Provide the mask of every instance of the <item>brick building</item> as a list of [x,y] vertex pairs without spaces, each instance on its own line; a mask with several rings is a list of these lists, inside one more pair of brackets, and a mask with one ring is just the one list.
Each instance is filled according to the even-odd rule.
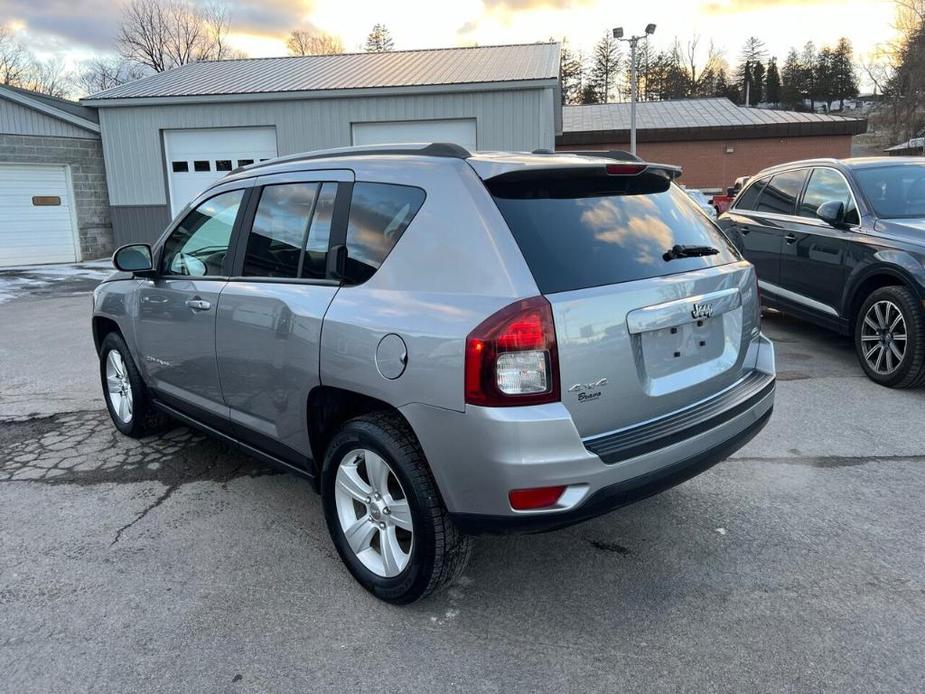
[[[737,177],[752,175],[766,167],[800,159],[826,157],[844,158],[851,156],[851,136],[867,131],[867,122],[863,118],[739,107],[725,97],[637,103],[637,154],[646,160],[682,165],[684,172],[681,181],[689,187],[715,191],[731,186]],[[583,149],[629,149],[630,103],[563,106],[563,133],[556,138],[556,150]]]
[[61,262],[98,258],[112,252],[112,230],[100,131],[96,111],[73,102],[7,86],[0,86],[0,266]]

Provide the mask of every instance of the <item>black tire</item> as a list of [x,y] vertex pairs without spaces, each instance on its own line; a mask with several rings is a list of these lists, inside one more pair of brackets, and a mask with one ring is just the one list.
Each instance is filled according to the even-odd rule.
[[[346,422],[328,445],[322,469],[321,488],[324,511],[329,532],[340,557],[356,580],[376,597],[393,604],[409,604],[449,585],[463,573],[471,554],[471,539],[460,532],[449,518],[419,443],[405,421],[396,414],[383,412],[370,414]],[[371,450],[387,463],[400,483],[409,507],[413,529],[413,541],[407,566],[396,576],[387,578],[374,573],[364,565],[347,541],[338,516],[335,498],[335,484],[338,467],[346,455],[356,448]]]
[[[122,433],[133,438],[140,438],[154,433],[163,428],[170,421],[168,417],[153,407],[149,395],[124,339],[117,333],[111,332],[106,335],[101,344],[99,356],[100,374],[104,400],[114,425]],[[126,422],[115,410],[107,388],[107,362],[110,352],[118,352],[125,367],[131,392],[132,404],[132,415]]]
[[[876,290],[864,301],[857,315],[854,333],[855,349],[861,365],[868,377],[878,384],[893,388],[910,388],[925,384],[925,312],[914,293],[906,286],[887,286]],[[870,365],[865,357],[865,351],[863,334],[866,316],[873,306],[881,301],[888,301],[898,308],[902,316],[906,330],[906,346],[899,364],[888,374],[879,373]]]

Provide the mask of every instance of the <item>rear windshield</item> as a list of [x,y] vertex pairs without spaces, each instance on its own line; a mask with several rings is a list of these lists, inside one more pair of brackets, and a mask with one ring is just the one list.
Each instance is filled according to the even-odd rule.
[[[489,185],[489,189],[514,236],[542,293],[548,294],[668,275],[726,264],[740,259],[738,253],[722,233],[684,192],[674,185],[663,192],[634,194],[631,187],[623,186],[624,190],[601,190],[602,186],[563,186],[561,181],[547,183],[528,182]],[[676,245],[713,247],[718,254],[665,260],[664,254]]]

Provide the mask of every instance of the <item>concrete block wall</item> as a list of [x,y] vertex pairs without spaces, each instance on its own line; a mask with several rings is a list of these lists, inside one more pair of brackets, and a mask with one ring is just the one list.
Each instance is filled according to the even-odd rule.
[[56,164],[69,165],[71,176],[82,260],[87,260],[104,257],[112,253],[113,247],[112,227],[101,141],[96,139],[0,134],[0,163]]

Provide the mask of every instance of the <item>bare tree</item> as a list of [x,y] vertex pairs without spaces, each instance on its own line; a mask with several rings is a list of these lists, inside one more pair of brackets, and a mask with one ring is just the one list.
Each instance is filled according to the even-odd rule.
[[123,58],[148,67],[156,72],[160,72],[193,62],[241,57],[241,53],[230,48],[227,43],[229,19],[226,9],[220,5],[201,6],[185,0],[130,0],[125,6],[118,38],[119,51]]
[[112,58],[101,58],[89,60],[82,63],[76,78],[76,83],[84,95],[97,93],[143,77],[147,71],[142,66],[119,57]]
[[9,29],[0,24],[0,84],[19,85],[27,76],[32,64],[32,57],[22,44],[17,41]]
[[333,35],[303,30],[292,30],[287,39],[286,44],[290,54],[296,56],[303,56],[337,54],[343,53],[344,49],[342,41],[339,37]]
[[21,86],[27,89],[60,98],[65,98],[71,93],[73,86],[73,75],[65,66],[61,59],[50,59],[44,62],[33,60],[26,78],[22,82]]
[[693,96],[712,91],[712,85],[704,85],[708,81],[712,81],[720,71],[725,69],[723,54],[711,41],[705,55],[699,50],[700,40],[699,35],[695,35],[687,42],[683,57],[684,70],[687,74],[689,82],[689,93]]

